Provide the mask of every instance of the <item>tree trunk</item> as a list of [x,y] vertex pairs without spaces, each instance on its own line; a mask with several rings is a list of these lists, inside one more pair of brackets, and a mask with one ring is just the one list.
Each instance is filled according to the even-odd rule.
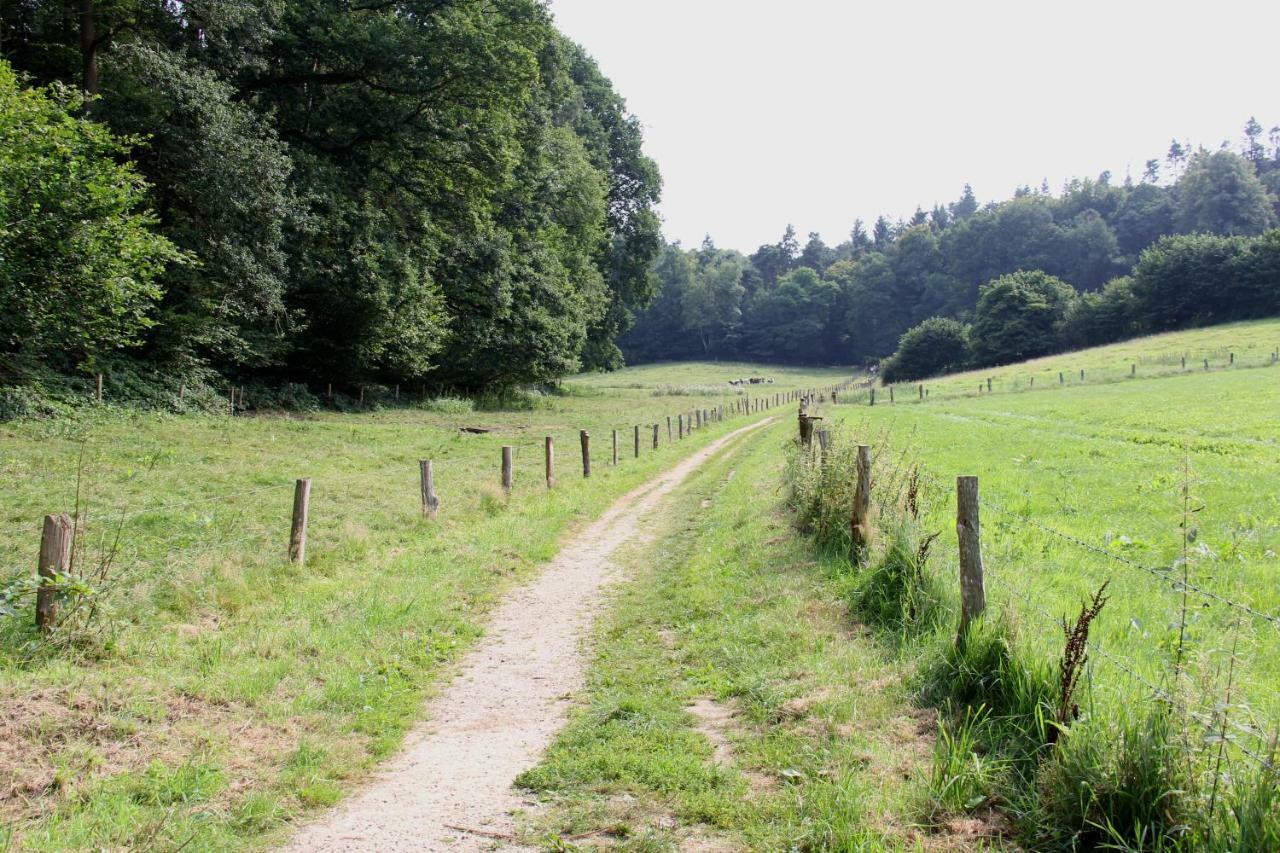
[[97,53],[99,47],[96,32],[94,0],[80,0],[79,5],[80,33],[80,44],[82,63],[82,85],[84,92],[91,96],[96,95],[99,87]]

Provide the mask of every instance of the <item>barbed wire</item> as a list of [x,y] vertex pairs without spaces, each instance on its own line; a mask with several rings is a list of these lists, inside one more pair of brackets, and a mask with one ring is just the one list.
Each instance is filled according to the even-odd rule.
[[1173,583],[1175,591],[1188,590],[1280,627],[1280,617],[1260,611],[1247,604],[1226,597],[1180,578],[1170,570],[1156,569],[1087,542],[1073,535],[1058,530],[1019,513],[1007,509],[984,493],[982,503],[1007,516],[1011,517],[1051,535],[1117,563],[1146,573],[1165,581]]
[[[1196,711],[1180,701],[1165,688],[1155,684],[1143,676],[1121,658],[1109,652],[1094,640],[1087,640],[1087,647],[1094,653],[1148,689],[1158,698],[1176,707],[1189,717],[1197,720],[1208,731],[1212,732],[1222,727],[1222,723],[1212,717]],[[1055,616],[1045,608],[1034,601],[1015,584],[1003,579],[1001,587],[1007,590],[1033,610],[1042,615],[1056,627],[1063,628],[1066,623],[1064,617]],[[1239,751],[1268,771],[1274,768],[1272,759],[1258,754],[1237,740],[1226,738]],[[1259,732],[1244,728],[1235,723],[1228,723],[1230,728],[1253,737],[1261,737]]]

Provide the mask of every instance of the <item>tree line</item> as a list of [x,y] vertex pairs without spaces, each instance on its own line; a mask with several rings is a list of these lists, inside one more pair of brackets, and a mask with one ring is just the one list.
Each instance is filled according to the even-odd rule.
[[1280,214],[1280,126],[1265,134],[1257,120],[1249,120],[1241,148],[1194,149],[1175,140],[1165,156],[1147,162],[1141,179],[1115,182],[1111,174],[1068,181],[1056,196],[1047,185],[1021,187],[1010,200],[980,204],[968,184],[958,200],[894,223],[882,215],[868,231],[859,219],[846,240],[831,248],[814,232],[803,245],[790,225],[778,243],[764,245],[751,255],[718,248],[709,236],[698,249],[666,244],[654,268],[661,285],[657,297],[622,341],[629,361],[700,357],[735,358],[804,363],[874,363],[893,354],[901,342],[912,341],[918,353],[929,341],[939,349],[925,366],[904,371],[906,359],[885,364],[899,375],[1015,360],[1059,348],[1091,345],[1140,333],[1280,312],[1280,269],[1273,257]]
[[651,266],[661,247],[658,168],[643,152],[640,124],[585,50],[562,36],[540,0],[399,0],[357,3],[332,0],[1,0],[0,21],[0,362],[5,384],[36,368],[82,373],[122,362],[188,376],[275,377],[334,382],[425,382],[470,390],[552,380],[577,370],[620,366],[616,340],[654,293]]

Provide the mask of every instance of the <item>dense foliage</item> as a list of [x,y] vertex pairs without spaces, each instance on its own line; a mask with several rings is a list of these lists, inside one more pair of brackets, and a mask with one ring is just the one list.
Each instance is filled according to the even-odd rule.
[[[847,240],[831,248],[815,233],[802,245],[790,226],[779,243],[763,246],[750,256],[716,248],[709,237],[697,250],[668,245],[656,268],[662,292],[623,342],[628,356],[636,361],[708,356],[827,363],[871,363],[898,351],[901,357],[884,365],[892,377],[916,378],[953,367],[1017,360],[1067,347],[1093,345],[1148,331],[1280,313],[1280,285],[1273,248],[1280,211],[1280,127],[1263,143],[1261,125],[1250,119],[1241,152],[1192,150],[1175,141],[1163,161],[1150,160],[1140,180],[1114,183],[1110,174],[1068,182],[1056,197],[1045,184],[1035,190],[1024,186],[1011,200],[981,205],[968,185],[958,201],[895,223],[882,216],[869,232],[859,220]],[[956,358],[959,334],[934,324],[906,339],[903,334],[936,316],[972,325],[964,358]],[[920,349],[933,340],[942,351],[928,356]]]
[[[652,263],[662,244],[655,206],[661,182],[655,165],[641,150],[641,127],[589,56],[556,32],[545,4],[534,0],[403,0],[367,4],[314,0],[87,0],[78,4],[40,0],[3,0],[0,29],[4,58],[32,86],[63,83],[92,95],[84,111],[110,133],[138,141],[129,156],[152,190],[144,207],[138,180],[117,213],[184,251],[192,262],[140,264],[131,325],[111,341],[142,340],[134,357],[181,372],[211,369],[230,375],[287,376],[321,382],[422,381],[471,388],[553,379],[581,367],[612,367],[621,362],[614,341],[653,295]],[[47,285],[15,265],[6,268],[6,301],[26,292],[51,295]],[[11,134],[0,157],[20,155]]]
[[935,317],[926,320],[904,333],[895,354],[883,362],[881,376],[884,382],[909,381],[947,373],[965,367],[969,360],[969,327],[951,318]]

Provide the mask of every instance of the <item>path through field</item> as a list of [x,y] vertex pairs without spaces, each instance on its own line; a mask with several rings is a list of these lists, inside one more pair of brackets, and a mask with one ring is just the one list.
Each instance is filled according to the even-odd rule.
[[655,536],[655,526],[642,524],[649,514],[698,467],[741,436],[770,422],[771,418],[731,432],[617,501],[602,517],[573,538],[531,584],[519,590],[498,608],[484,638],[462,661],[459,674],[426,709],[426,720],[409,738],[403,752],[387,764],[369,785],[318,821],[301,828],[287,848],[294,851],[421,850],[473,851],[515,847],[501,840],[515,829],[512,812],[528,805],[511,786],[517,774],[534,766],[566,719],[573,695],[582,688],[586,666],[582,646],[605,588],[620,575],[610,558],[622,545],[643,542]]

